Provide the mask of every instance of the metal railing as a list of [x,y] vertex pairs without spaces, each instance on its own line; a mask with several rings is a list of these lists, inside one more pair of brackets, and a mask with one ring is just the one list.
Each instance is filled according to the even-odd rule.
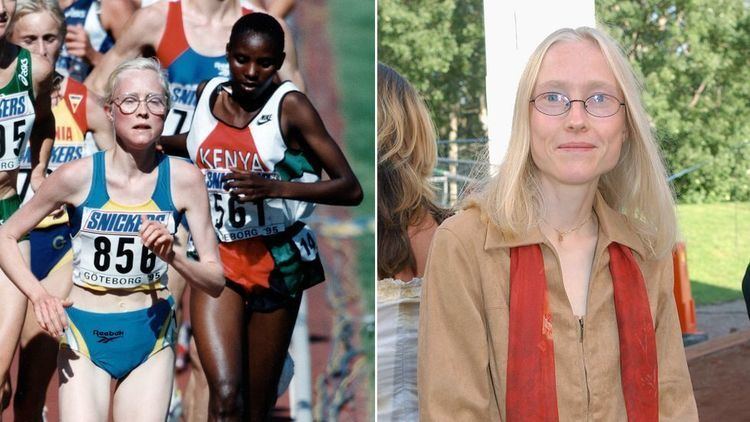
[[[467,147],[471,145],[487,145],[488,138],[463,138],[452,140],[437,140],[438,146],[448,145],[447,155],[442,151],[437,160],[437,165],[434,171],[431,181],[435,184],[438,198],[443,206],[451,206],[456,202],[467,185],[475,181],[470,175],[474,169],[485,164],[484,162],[476,160],[463,158],[459,158],[460,154],[459,147],[463,146]],[[438,148],[442,150],[446,148]]]
[[[431,182],[436,186],[437,196],[443,206],[448,206],[454,205],[468,184],[477,181],[469,175],[476,169],[487,164],[487,162],[463,158],[459,158],[459,145],[488,144],[488,138],[464,138],[453,140],[438,140],[437,145],[449,145],[447,156],[438,156],[437,165],[433,172]],[[710,159],[688,167],[667,176],[670,183],[679,178],[696,171],[710,164]],[[470,169],[467,171],[461,171],[460,166]],[[745,146],[749,142],[744,142],[739,146]]]

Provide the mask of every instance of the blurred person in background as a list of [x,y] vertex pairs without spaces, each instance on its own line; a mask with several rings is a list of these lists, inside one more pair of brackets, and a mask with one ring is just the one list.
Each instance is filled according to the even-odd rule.
[[137,6],[131,0],[59,0],[59,6],[63,9],[66,23],[66,31],[64,32],[63,47],[56,62],[56,68],[61,74],[71,77],[79,82],[83,82],[90,72],[101,60],[104,54],[112,48],[116,41],[122,34],[129,17],[133,14]]
[[[241,16],[262,10],[249,8],[240,0],[170,0],[157,2],[136,11],[126,25],[127,29],[85,82],[94,92],[101,92],[107,77],[114,67],[123,61],[147,53],[154,54],[167,71],[174,104],[165,124],[165,135],[173,135],[186,132],[190,125],[197,100],[196,89],[200,83],[216,76],[229,76],[225,49],[232,26]],[[279,74],[279,81],[291,80],[301,87],[302,80],[297,67],[296,54],[291,37],[286,37],[285,44],[287,59]]]
[[378,261],[377,303],[378,421],[418,421],[417,376],[417,338],[420,294],[427,255],[432,238],[439,224],[449,215],[448,211],[436,204],[434,190],[429,182],[438,156],[434,126],[423,100],[406,79],[387,65],[379,63],[377,70],[377,156],[378,194],[377,199]]
[[[15,0],[0,0],[0,108],[2,112],[0,147],[0,227],[20,208],[21,200],[17,190],[17,182],[23,148],[28,143],[30,150],[30,186],[35,191],[45,179],[47,164],[54,137],[55,124],[51,109],[51,93],[53,85],[53,67],[49,61],[9,41],[9,26],[16,7]],[[18,342],[26,310],[27,299],[0,270],[0,336],[3,340],[0,344],[0,408],[4,409],[9,404],[12,391],[10,383],[9,370]],[[18,246],[23,263],[29,263],[29,246],[28,237],[19,238]]]
[[[67,76],[57,76],[52,101],[52,112],[55,118],[55,138],[47,168],[53,170],[65,163],[91,154],[96,150],[110,149],[114,144],[113,131],[99,98],[87,90],[83,84]],[[14,399],[14,415],[16,420],[32,421],[41,420],[48,385],[56,369],[57,341],[44,333],[34,317],[33,310],[28,308],[21,336],[18,377]],[[63,297],[68,295],[71,288],[72,257],[69,220],[64,210],[58,210],[44,219],[29,235],[31,250],[31,270],[47,289],[56,295]],[[65,19],[56,0],[17,0],[15,16],[9,29],[11,41],[35,54],[55,63],[65,36]],[[27,176],[23,182],[19,177],[18,189],[25,203],[34,193],[28,186],[30,180]],[[30,152],[27,147],[21,161],[21,170],[30,171]],[[93,148],[83,139],[89,131],[97,143]]]

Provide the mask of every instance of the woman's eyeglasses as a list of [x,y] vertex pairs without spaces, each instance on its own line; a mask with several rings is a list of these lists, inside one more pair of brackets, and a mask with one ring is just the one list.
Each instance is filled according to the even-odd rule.
[[609,117],[617,113],[621,106],[626,105],[617,98],[608,94],[599,93],[592,95],[584,100],[571,100],[566,95],[555,92],[546,92],[538,95],[530,101],[538,111],[546,115],[553,116],[558,116],[564,114],[570,110],[573,102],[581,102],[586,112],[595,117]]
[[142,102],[144,103],[149,112],[155,115],[163,116],[166,112],[167,108],[167,100],[165,96],[160,94],[149,94],[143,100],[133,94],[115,98],[112,102],[117,105],[121,112],[127,115],[135,113]]

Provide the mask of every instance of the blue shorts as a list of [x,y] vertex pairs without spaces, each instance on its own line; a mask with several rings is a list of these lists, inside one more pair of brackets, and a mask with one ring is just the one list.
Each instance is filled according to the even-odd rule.
[[44,279],[63,259],[68,251],[70,251],[72,243],[70,235],[72,228],[67,224],[57,224],[44,228],[36,228],[29,233],[31,252],[31,269],[33,274],[40,280]]
[[98,313],[85,311],[72,307],[67,309],[69,325],[65,332],[60,346],[69,348],[87,357],[96,365],[108,373],[115,379],[122,379],[150,357],[166,347],[173,347],[175,343],[175,330],[174,299],[170,295],[167,300],[160,300],[153,306],[139,310],[119,313]]

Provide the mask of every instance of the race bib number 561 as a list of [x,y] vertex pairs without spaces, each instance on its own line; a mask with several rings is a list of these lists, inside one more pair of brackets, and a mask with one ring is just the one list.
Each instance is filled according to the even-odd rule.
[[[231,242],[259,236],[266,236],[282,232],[285,228],[285,217],[283,211],[279,208],[270,206],[268,200],[244,203],[240,202],[238,197],[231,195],[224,187],[224,178],[229,171],[225,169],[203,169],[208,192],[212,219],[217,236],[221,242]],[[266,177],[279,177],[272,173],[259,173]]]

